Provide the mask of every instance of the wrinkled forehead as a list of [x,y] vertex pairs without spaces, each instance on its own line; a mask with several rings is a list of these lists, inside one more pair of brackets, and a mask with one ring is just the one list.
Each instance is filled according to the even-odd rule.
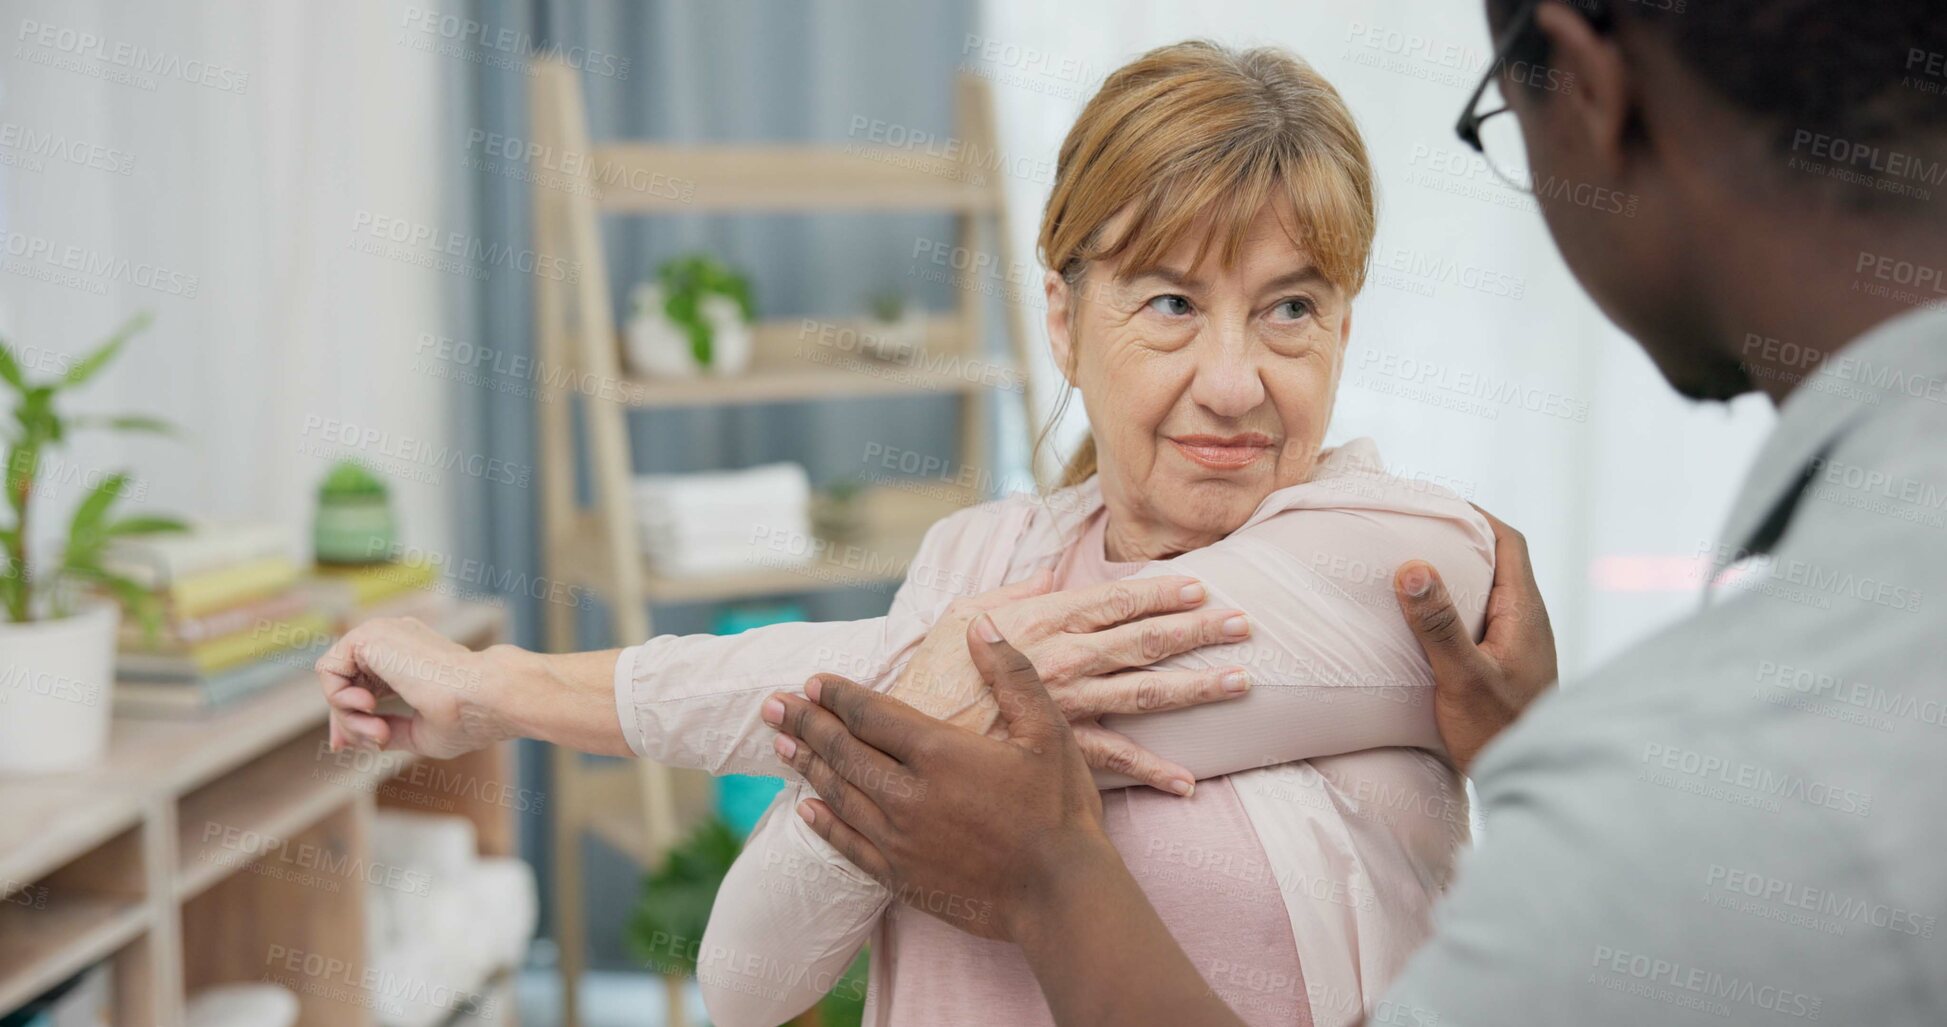
[[1104,283],[1127,283],[1145,277],[1160,277],[1174,281],[1214,281],[1226,275],[1240,275],[1247,279],[1288,276],[1311,270],[1327,283],[1336,286],[1313,247],[1320,242],[1320,234],[1307,228],[1289,197],[1272,196],[1247,214],[1239,208],[1213,205],[1187,219],[1166,238],[1138,239],[1140,232],[1160,232],[1156,224],[1142,225],[1142,212],[1134,205],[1124,208],[1103,225],[1098,253]]

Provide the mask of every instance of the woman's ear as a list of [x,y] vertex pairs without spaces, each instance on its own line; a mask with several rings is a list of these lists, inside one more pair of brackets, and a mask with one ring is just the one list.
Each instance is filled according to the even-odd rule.
[[1350,338],[1353,320],[1353,309],[1348,300],[1339,325],[1339,347],[1332,376],[1333,389],[1335,394],[1349,355]]
[[1049,270],[1044,276],[1044,293],[1046,300],[1046,326],[1052,358],[1058,371],[1070,385],[1074,384],[1070,376],[1072,351],[1071,327],[1071,304],[1076,299],[1067,281],[1060,274]]

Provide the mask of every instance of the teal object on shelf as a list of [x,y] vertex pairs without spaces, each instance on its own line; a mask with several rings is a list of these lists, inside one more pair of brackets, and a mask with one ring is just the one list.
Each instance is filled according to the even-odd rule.
[[[741,839],[748,836],[783,785],[780,778],[749,775],[726,775],[716,779],[717,814]],[[725,609],[716,620],[713,631],[720,635],[734,635],[753,628],[774,624],[807,620],[807,612],[800,603],[743,604]]]
[[714,623],[713,632],[718,635],[736,635],[753,628],[775,624],[808,620],[807,612],[801,604],[793,602],[781,603],[745,604],[730,607],[721,612]]
[[780,778],[745,775],[727,775],[716,778],[717,813],[740,839],[748,837],[776,795],[782,790],[784,783]]

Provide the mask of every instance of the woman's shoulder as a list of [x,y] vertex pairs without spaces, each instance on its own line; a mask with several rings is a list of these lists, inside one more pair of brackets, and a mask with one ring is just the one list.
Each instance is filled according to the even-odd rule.
[[1449,522],[1487,540],[1491,549],[1492,532],[1486,520],[1458,490],[1469,487],[1457,478],[1420,471],[1409,472],[1387,468],[1373,439],[1362,437],[1323,452],[1309,481],[1272,492],[1261,504],[1244,528],[1287,514],[1302,512],[1361,512]]
[[1451,579],[1491,578],[1494,547],[1492,529],[1484,515],[1450,485],[1459,482],[1423,474],[1405,475],[1388,470],[1372,440],[1361,438],[1324,453],[1311,480],[1273,493],[1231,538],[1252,539],[1318,556],[1356,552],[1383,566],[1387,579],[1400,561],[1417,558],[1432,561]]

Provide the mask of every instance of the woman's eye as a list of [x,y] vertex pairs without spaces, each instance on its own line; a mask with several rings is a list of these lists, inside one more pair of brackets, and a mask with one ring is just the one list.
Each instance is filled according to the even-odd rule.
[[1302,299],[1289,299],[1279,303],[1275,309],[1275,313],[1282,319],[1297,320],[1309,316],[1312,312],[1311,304],[1307,301]]
[[1174,317],[1188,315],[1191,311],[1191,306],[1186,297],[1174,294],[1164,294],[1151,299],[1148,304],[1149,308],[1159,313]]

